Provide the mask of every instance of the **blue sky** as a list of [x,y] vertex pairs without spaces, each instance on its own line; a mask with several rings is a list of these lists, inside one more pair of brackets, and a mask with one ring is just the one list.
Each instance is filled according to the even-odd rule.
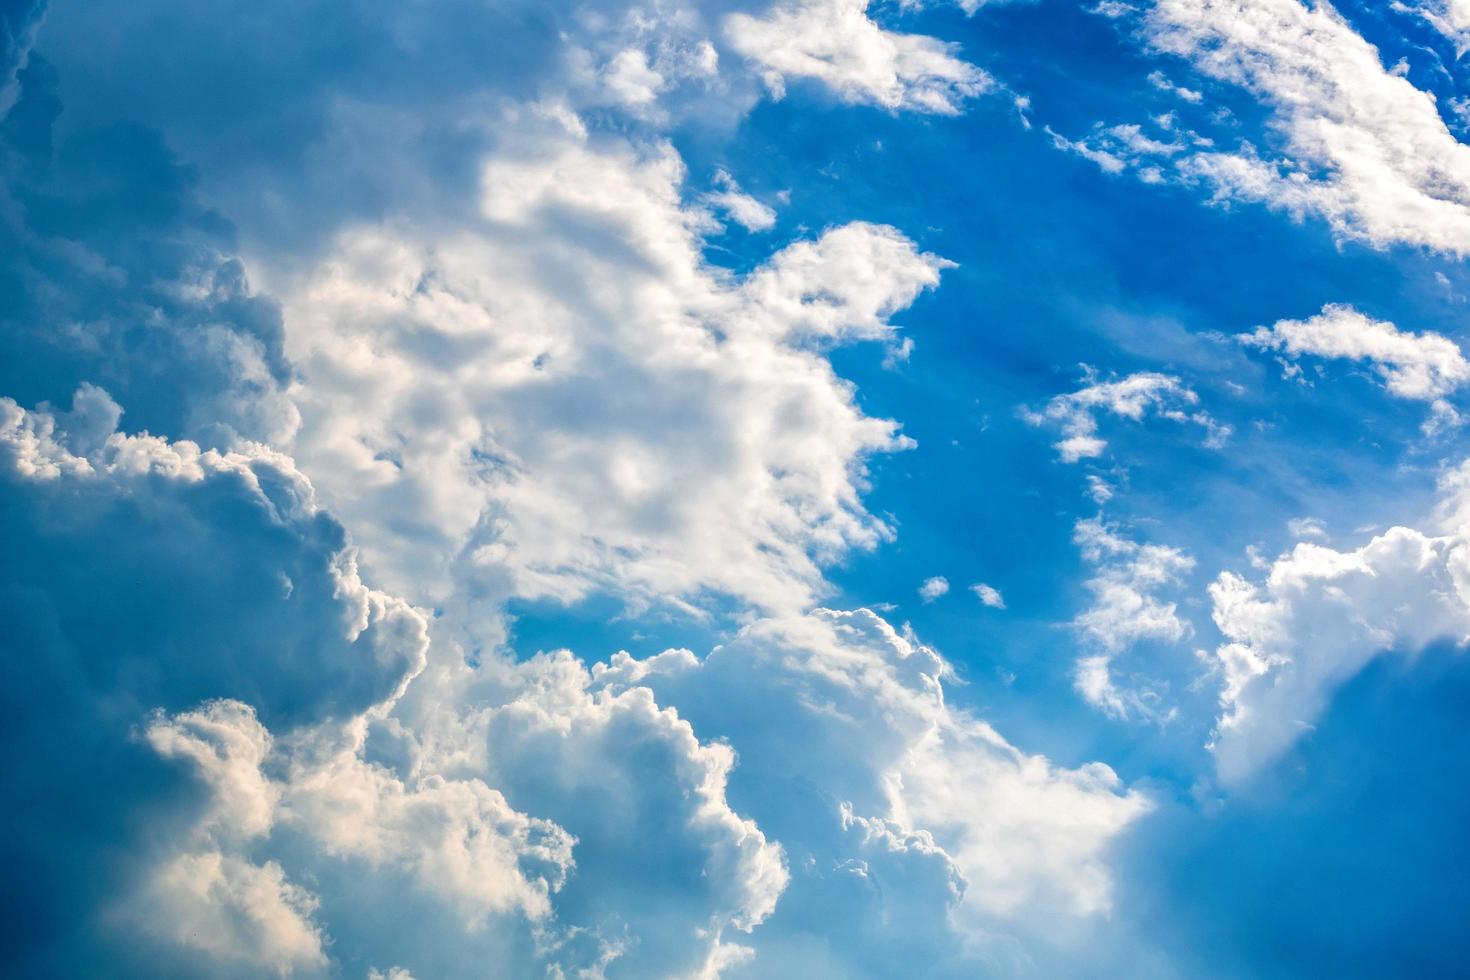
[[1466,957],[1464,702],[1470,694],[1470,506],[1464,256],[1470,252],[1470,9],[1460,0],[1149,0],[518,2],[129,4],[0,2],[0,710],[11,801],[3,817],[0,972],[23,977],[1197,977],[1457,975]]

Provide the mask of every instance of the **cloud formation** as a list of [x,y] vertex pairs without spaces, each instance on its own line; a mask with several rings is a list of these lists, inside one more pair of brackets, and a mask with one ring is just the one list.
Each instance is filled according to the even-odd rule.
[[668,145],[596,139],[554,120],[520,155],[484,162],[478,229],[422,241],[394,227],[357,228],[340,236],[333,254],[286,295],[285,308],[295,327],[287,344],[301,377],[293,392],[304,422],[294,452],[352,526],[368,560],[395,588],[436,603],[463,577],[492,595],[574,600],[597,588],[640,602],[698,603],[705,592],[725,594],[766,609],[798,607],[822,592],[821,566],[885,539],[891,531],[860,504],[867,457],[912,446],[894,422],[864,415],[823,354],[834,345],[893,338],[892,316],[937,282],[944,263],[889,227],[854,222],[787,246],[740,278],[706,264],[699,250],[708,215],[682,202],[683,163]]
[[1355,550],[1341,551],[1304,540],[1273,562],[1259,583],[1224,571],[1211,586],[1214,620],[1226,640],[1213,654],[1222,685],[1221,711],[1213,746],[1222,780],[1242,781],[1280,757],[1313,726],[1334,692],[1376,657],[1394,652],[1413,656],[1434,642],[1461,644],[1470,636],[1470,543],[1467,539],[1466,504],[1467,470],[1461,466],[1442,481],[1439,529],[1429,532],[1395,526]]
[[1297,216],[1312,215],[1324,219],[1336,234],[1380,247],[1400,244],[1422,246],[1460,256],[1470,252],[1470,150],[1451,135],[1431,96],[1383,65],[1378,52],[1328,3],[1305,4],[1296,0],[1157,0],[1144,16],[1144,31],[1153,50],[1188,60],[1205,77],[1245,88],[1273,110],[1271,127],[1282,143],[1282,156],[1264,155],[1247,142],[1235,150],[1191,153],[1178,164],[1184,176],[1209,183],[1221,196],[1262,202]]
[[[764,963],[778,964],[800,935],[850,918],[855,929],[841,945],[830,945],[819,963],[835,973],[892,971],[918,943],[962,974],[966,944],[998,956],[1012,937],[1029,935],[1034,915],[1067,920],[1106,912],[1111,902],[1110,844],[1152,806],[1141,792],[1125,789],[1112,769],[1095,762],[1070,770],[1017,750],[986,723],[945,703],[944,688],[952,669],[937,653],[869,611],[818,610],[806,617],[757,622],[701,660],[682,650],[639,661],[621,654],[595,673],[608,685],[645,684],[680,707],[699,729],[728,738],[741,754],[731,790],[747,796],[757,821],[780,839],[793,861],[787,898],[801,913],[776,917],[755,936]],[[786,718],[778,730],[761,719]],[[1042,943],[1064,942],[1058,933]]]
[[1288,377],[1302,377],[1298,361],[1304,355],[1366,362],[1388,393],[1398,398],[1430,402],[1436,413],[1431,423],[1458,422],[1458,413],[1446,399],[1470,379],[1470,365],[1455,342],[1441,334],[1403,332],[1390,322],[1373,319],[1346,305],[1329,304],[1318,314],[1305,320],[1284,320],[1237,337],[1238,342],[1263,350],[1279,352]]
[[942,576],[934,576],[924,581],[918,591],[921,598],[926,603],[934,601],[948,593],[949,589],[949,582]]
[[1002,595],[998,589],[986,583],[977,583],[970,586],[970,590],[974,593],[983,605],[990,608],[1004,610],[1006,606]]
[[778,97],[784,95],[787,78],[815,79],[844,101],[873,105],[893,111],[907,110],[947,115],[958,115],[965,101],[989,91],[995,84],[986,72],[956,57],[957,46],[922,35],[904,34],[885,30],[867,16],[868,0],[787,0],[763,16],[732,13],[725,22],[725,33],[733,49],[762,67],[765,84]]
[[1193,558],[1173,547],[1139,543],[1121,535],[1116,528],[1098,517],[1077,522],[1073,537],[1083,557],[1096,570],[1085,585],[1092,595],[1092,604],[1072,621],[1091,651],[1076,661],[1073,683],[1085,700],[1114,718],[1158,716],[1158,695],[1146,688],[1134,690],[1117,685],[1111,671],[1113,660],[1139,643],[1150,641],[1174,645],[1192,633],[1190,624],[1178,615],[1177,603],[1159,598],[1160,590],[1179,587],[1195,563]]
[[1230,435],[1229,427],[1218,423],[1207,413],[1196,409],[1200,397],[1176,377],[1153,372],[1141,372],[1110,380],[1099,380],[1089,368],[1086,372],[1087,384],[1079,390],[1054,397],[1039,411],[1023,410],[1022,417],[1032,425],[1059,427],[1064,438],[1053,445],[1063,462],[1074,463],[1082,459],[1101,456],[1108,444],[1099,435],[1098,415],[1105,413],[1140,423],[1150,413],[1177,422],[1195,424],[1206,428],[1206,446],[1218,446]]

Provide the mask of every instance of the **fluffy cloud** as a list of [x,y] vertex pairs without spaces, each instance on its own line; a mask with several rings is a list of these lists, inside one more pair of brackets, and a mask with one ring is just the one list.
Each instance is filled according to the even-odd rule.
[[1289,376],[1300,376],[1301,368],[1295,363],[1304,355],[1367,362],[1389,393],[1400,398],[1433,402],[1437,417],[1455,417],[1457,413],[1444,398],[1470,380],[1470,365],[1455,342],[1437,333],[1411,333],[1399,330],[1393,323],[1370,318],[1350,306],[1329,303],[1319,314],[1302,321],[1284,320],[1237,337],[1242,344],[1281,354]]
[[143,733],[146,743],[164,759],[187,760],[208,792],[206,807],[176,853],[158,862],[120,907],[121,916],[158,941],[202,955],[201,971],[231,970],[268,972],[282,976],[316,972],[328,965],[321,932],[312,918],[318,903],[311,893],[287,880],[279,863],[256,864],[226,849],[232,844],[262,836],[270,830],[279,793],[260,773],[260,766],[271,749],[271,737],[248,707],[237,701],[216,701],[170,718],[158,713]]
[[1183,176],[1212,184],[1220,195],[1263,202],[1296,215],[1320,215],[1340,236],[1362,240],[1378,247],[1400,244],[1424,246],[1457,255],[1470,251],[1470,150],[1451,135],[1430,95],[1384,67],[1375,48],[1356,33],[1328,2],[1306,4],[1295,0],[1158,0],[1145,15],[1145,32],[1154,50],[1186,58],[1207,77],[1245,87],[1273,109],[1271,126],[1282,142],[1284,157],[1264,157],[1247,144],[1232,152],[1212,151],[1189,154],[1178,163]]
[[[8,553],[27,555],[0,590],[12,626],[5,664],[31,664],[7,689],[12,780],[36,799],[61,771],[76,792],[51,798],[50,818],[72,825],[64,853],[39,847],[38,812],[7,818],[14,867],[62,885],[71,863],[122,850],[129,859],[89,878],[91,893],[62,892],[30,906],[31,944],[8,953],[15,968],[63,971],[104,954],[141,973],[174,962],[201,976],[334,973],[353,963],[398,963],[420,975],[473,976],[488,954],[521,968],[695,974],[757,963],[777,970],[834,929],[863,928],[832,963],[905,962],[918,948],[937,950],[961,974],[996,930],[1042,943],[1035,922],[1098,915],[1110,904],[1109,844],[1149,807],[1101,764],[1068,769],[1018,751],[984,723],[945,704],[945,661],[866,610],[760,621],[702,661],[682,651],[588,668],[565,651],[515,663],[492,657],[466,663],[449,648],[425,665],[425,621],[412,608],[360,584],[344,535],[288,458],[261,448],[229,454],[116,430],[122,410],[98,388],[81,389],[70,412],[34,412],[0,401]],[[39,745],[57,737],[81,754],[23,762]],[[78,940],[79,919],[94,913],[112,925]],[[371,929],[387,907],[412,930]]]
[[[340,526],[317,508],[310,485],[277,453],[223,454],[151,437],[116,434],[118,407],[97,389],[84,389],[61,418],[0,401],[6,553],[29,556],[0,578],[0,604],[10,625],[5,641],[7,736],[0,744],[15,787],[48,805],[8,816],[6,859],[58,889],[30,905],[31,941],[6,951],[12,966],[65,972],[104,945],[136,967],[186,954],[198,975],[311,972],[369,952],[377,962],[426,963],[434,975],[469,975],[491,948],[512,956],[506,923],[522,932],[518,963],[582,968],[619,958],[632,970],[691,972],[729,932],[750,930],[768,916],[787,878],[781,850],[725,803],[724,787],[735,758],[728,746],[700,742],[678,714],[655,703],[647,690],[599,691],[586,667],[567,654],[455,674],[448,657],[401,716],[394,707],[426,662],[426,623],[415,610],[360,583]],[[354,904],[376,894],[440,929],[379,950],[362,933],[375,912]],[[62,943],[87,917],[101,912],[117,931]],[[678,874],[663,885],[624,873],[660,861]],[[83,889],[68,869],[75,860],[99,865]],[[65,848],[43,847],[58,822],[67,828]],[[38,751],[57,740],[61,756]]]
[[[844,98],[882,102],[897,111],[954,111],[988,84],[984,73],[960,60],[941,39],[883,30],[865,15],[861,2],[777,6],[769,0],[694,0],[677,4],[615,0],[401,5],[386,13],[371,1],[224,0],[206,9],[183,10],[174,0],[140,0],[121,13],[105,3],[72,3],[51,11],[42,46],[68,79],[68,94],[86,108],[109,108],[167,135],[172,146],[199,167],[199,178],[211,201],[238,223],[253,264],[288,270],[351,224],[404,217],[457,221],[477,179],[473,161],[507,145],[496,115],[507,105],[560,103],[647,136],[693,120],[713,133],[732,130],[760,99],[773,69],[762,64],[746,30],[770,31],[774,19],[789,17],[806,31],[804,46],[781,39],[793,64],[778,70],[792,75],[813,64]],[[830,51],[819,46],[829,25],[846,32]],[[177,57],[159,60],[158,50],[173,50]],[[108,38],[100,52],[90,41]]]
[[844,101],[876,105],[893,111],[910,110],[951,115],[959,113],[963,102],[990,89],[994,85],[987,73],[955,56],[956,46],[925,36],[886,31],[867,16],[868,0],[789,0],[761,17],[735,13],[726,20],[725,29],[731,48],[764,67],[766,84],[779,96],[785,92],[785,78],[811,78],[823,83]]
[[[311,487],[286,457],[260,447],[224,454],[187,443],[113,432],[122,411],[102,390],[84,386],[59,429],[54,414],[24,410],[8,399],[0,399],[0,464],[4,465],[7,554],[35,556],[7,568],[6,585],[13,593],[47,596],[28,619],[51,620],[56,655],[82,658],[88,678],[104,690],[123,682],[141,707],[186,707],[210,697],[236,697],[250,702],[275,725],[348,717],[393,696],[422,667],[427,640],[423,619],[404,603],[361,584],[341,526],[318,509]],[[128,623],[100,650],[91,631],[119,619]],[[150,584],[148,591],[128,597],[125,575]],[[226,593],[233,603],[202,617]],[[88,561],[63,560],[86,552]]]
[[139,891],[131,896],[129,913],[138,917],[139,928],[205,957],[198,968],[208,973],[238,968],[240,976],[267,974],[282,976],[317,973],[327,965],[322,936],[311,920],[317,902],[307,891],[286,881],[281,867],[273,862],[259,865],[217,852],[178,855],[156,870]]
[[970,590],[975,594],[982,604],[987,607],[1002,610],[1006,608],[1002,594],[993,586],[983,583],[977,583],[970,586]]
[[715,183],[718,189],[703,195],[703,201],[714,209],[724,212],[730,219],[751,232],[767,231],[776,223],[776,212],[769,206],[741,191],[738,182],[724,169],[716,172]]
[[872,611],[817,611],[809,616],[756,623],[701,661],[681,650],[640,661],[620,654],[595,675],[612,689],[645,684],[674,704],[703,732],[727,738],[741,755],[730,790],[790,854],[793,881],[777,913],[753,938],[769,969],[828,929],[839,928],[845,937],[815,962],[838,974],[901,968],[906,951],[920,943],[934,962],[965,963],[964,945],[994,951],[1002,936],[1026,934],[1034,923],[1105,912],[1110,903],[1109,844],[1150,806],[1142,794],[1124,790],[1114,772],[1099,763],[1068,770],[1018,750],[982,721],[945,703],[944,684],[951,668],[935,651],[898,632]]
[[1054,445],[1062,460],[1069,463],[1102,455],[1108,443],[1098,436],[1098,414],[1105,413],[1140,422],[1150,412],[1172,421],[1197,424],[1207,429],[1206,445],[1218,446],[1230,435],[1229,427],[1217,423],[1205,412],[1196,410],[1199,395],[1183,385],[1177,377],[1151,372],[1141,372],[1113,380],[1099,381],[1089,368],[1086,377],[1088,385],[1074,392],[1053,397],[1041,411],[1023,410],[1023,418],[1033,425],[1059,427],[1064,438]]
[[[0,572],[0,654],[7,721],[0,748],[14,792],[44,803],[11,810],[5,818],[4,857],[23,881],[49,883],[26,897],[24,940],[6,948],[7,971],[60,974],[84,971],[99,942],[113,943],[126,968],[148,974],[127,909],[187,912],[196,931],[176,935],[204,955],[233,949],[224,959],[242,969],[284,970],[321,961],[309,897],[270,863],[257,863],[235,846],[268,830],[275,798],[255,768],[271,744],[255,712],[285,733],[341,722],[395,697],[425,663],[425,621],[405,604],[361,584],[341,526],[317,508],[310,486],[285,457],[259,447],[231,454],[115,430],[121,411],[103,391],[84,386],[66,413],[28,411],[0,398],[0,549],[14,557]],[[248,699],[255,710],[214,707],[133,738],[155,708],[179,713],[214,698]],[[200,778],[184,779],[166,759],[185,761]],[[76,931],[93,918],[103,924],[97,933]],[[177,915],[151,919],[166,930]]]
[[1325,709],[1332,693],[1378,656],[1395,651],[1410,655],[1437,641],[1463,643],[1470,634],[1470,542],[1465,492],[1470,480],[1464,467],[1444,479],[1439,534],[1397,526],[1350,552],[1302,541],[1275,561],[1259,583],[1225,571],[1211,587],[1215,621],[1225,639],[1212,656],[1222,682],[1221,713],[1213,746],[1221,777],[1228,782],[1242,780],[1284,754]]
[[948,593],[950,587],[948,580],[941,576],[934,576],[924,581],[917,592],[925,603],[934,601]]
[[[715,209],[756,230],[772,219],[728,177],[711,196],[686,195],[682,160],[652,128],[710,106],[736,119],[755,96],[747,58],[768,78],[814,77],[851,102],[950,114],[991,83],[940,41],[883,30],[853,4],[687,8],[458,6],[454,32],[408,8],[276,3],[190,8],[67,6],[54,47],[83,119],[53,146],[60,87],[48,61],[31,56],[5,127],[0,385],[37,410],[0,399],[0,544],[19,559],[0,569],[0,759],[22,807],[2,815],[0,857],[29,891],[0,894],[18,942],[3,950],[5,973],[76,976],[105,961],[120,974],[479,976],[490,961],[512,974],[713,976],[738,971],[909,969],[927,951],[969,976],[996,942],[1055,943],[1054,926],[1104,915],[1112,902],[1111,846],[1150,806],[1103,764],[1066,765],[1025,753],[945,699],[943,658],[867,611],[802,613],[824,590],[823,567],[892,533],[861,501],[869,456],[911,446],[894,422],[866,416],[827,358],[835,344],[895,341],[892,318],[937,282],[945,263],[888,226],[848,223],[791,243],[740,275],[703,259]],[[683,651],[589,666],[565,650],[512,660],[493,631],[507,597],[574,599],[597,592],[697,607],[713,594],[734,599],[746,629],[702,661]],[[96,127],[112,105],[156,127]],[[364,566],[395,595],[365,585],[344,524],[364,546]],[[613,122],[591,135],[578,113]]]
[[286,302],[303,424],[295,455],[351,525],[370,563],[398,590],[440,601],[450,582],[468,578],[489,594],[574,599],[599,588],[637,600],[695,601],[707,590],[768,608],[799,607],[821,591],[820,567],[854,548],[872,547],[890,532],[860,504],[866,457],[911,446],[893,422],[864,416],[822,352],[833,344],[892,338],[889,317],[937,282],[943,263],[888,227],[852,223],[787,247],[740,278],[706,264],[699,251],[708,215],[681,202],[682,163],[670,147],[588,138],[573,121],[554,123],[521,156],[488,160],[482,171],[479,229],[436,234],[432,245],[395,226],[344,232],[333,256],[288,293]]
[[1131,690],[1119,687],[1112,678],[1112,660],[1144,640],[1175,644],[1191,633],[1190,625],[1178,616],[1176,603],[1163,600],[1157,594],[1161,589],[1178,586],[1195,564],[1192,558],[1175,548],[1159,545],[1143,545],[1120,535],[1116,529],[1095,518],[1077,522],[1074,539],[1085,559],[1097,569],[1086,584],[1093,597],[1092,604],[1073,621],[1093,652],[1078,659],[1074,676],[1077,689],[1087,701],[1113,717],[1156,716],[1158,696],[1150,690]]

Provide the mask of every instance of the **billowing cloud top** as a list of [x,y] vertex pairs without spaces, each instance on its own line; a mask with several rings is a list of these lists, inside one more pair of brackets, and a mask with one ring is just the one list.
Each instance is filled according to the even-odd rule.
[[0,975],[60,977],[815,977],[1451,975],[1464,959],[1460,888],[1470,796],[1443,775],[1470,753],[1460,716],[1470,681],[1470,474],[1462,412],[1470,207],[1470,89],[1460,69],[1470,30],[1465,4],[1202,0],[935,4],[821,0],[544,3],[29,2],[0,4],[0,755],[4,768]]

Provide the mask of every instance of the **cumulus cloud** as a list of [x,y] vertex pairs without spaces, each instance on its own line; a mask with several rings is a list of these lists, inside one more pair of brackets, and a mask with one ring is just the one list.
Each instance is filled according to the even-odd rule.
[[256,864],[226,849],[232,844],[266,835],[270,830],[279,793],[262,775],[259,767],[271,748],[271,737],[248,707],[236,701],[216,701],[170,718],[159,713],[144,731],[144,739],[162,758],[187,760],[208,792],[206,807],[176,853],[160,861],[126,899],[120,914],[157,939],[204,956],[205,972],[235,968],[285,975],[316,972],[328,965],[320,929],[313,919],[318,903],[310,891],[288,881],[279,863]]
[[984,71],[956,57],[957,46],[922,35],[903,34],[885,30],[867,16],[868,0],[789,0],[764,15],[730,14],[724,25],[731,48],[763,67],[766,84],[778,97],[784,93],[786,78],[815,79],[829,88],[843,101],[874,105],[894,111],[909,110],[949,115],[958,114],[964,102],[993,88],[993,81]]
[[[893,533],[861,500],[870,456],[911,447],[895,422],[867,416],[827,358],[833,346],[866,340],[899,348],[893,321],[949,265],[888,226],[851,222],[787,244],[739,275],[702,258],[714,209],[756,231],[774,217],[725,176],[712,196],[685,193],[683,161],[656,129],[683,112],[737,119],[755,97],[755,79],[814,78],[849,102],[951,114],[992,84],[945,43],[881,29],[859,4],[822,2],[726,15],[728,8],[466,6],[452,32],[410,8],[274,3],[186,9],[144,1],[117,12],[74,4],[54,47],[58,65],[90,66],[96,37],[110,44],[105,101],[85,70],[66,91],[123,107],[147,124],[52,131],[62,89],[49,62],[7,51],[2,80],[27,122],[5,130],[0,218],[0,388],[25,397],[0,400],[0,546],[19,560],[0,568],[0,759],[22,807],[5,814],[0,859],[34,894],[2,897],[14,932],[3,973],[85,976],[102,960],[122,974],[480,976],[490,961],[512,974],[703,976],[800,966],[806,949],[850,975],[880,962],[899,972],[929,949],[965,976],[996,934],[1051,944],[1051,925],[1105,915],[1112,900],[1111,846],[1150,806],[1101,763],[1071,767],[1022,751],[944,697],[944,659],[868,611],[803,613],[827,587],[822,568]],[[635,605],[732,599],[744,630],[703,660],[681,651],[590,666],[566,650],[513,659],[495,630],[509,598],[577,599],[600,591]],[[288,78],[291,99],[260,98]]]
[[[200,975],[309,972],[364,944],[355,896],[392,895],[401,913],[439,922],[444,931],[412,938],[373,959],[434,964],[434,975],[469,975],[490,949],[506,943],[505,922],[541,939],[516,953],[526,968],[589,968],[618,957],[632,970],[687,972],[729,931],[751,930],[769,915],[787,879],[782,851],[724,800],[734,754],[726,745],[702,743],[675,711],[656,705],[647,689],[599,693],[587,668],[565,652],[519,665],[495,660],[448,692],[440,685],[456,660],[442,657],[431,695],[396,709],[426,660],[426,622],[408,605],[361,585],[339,524],[317,507],[311,487],[279,453],[223,454],[161,439],[107,432],[120,413],[104,394],[90,389],[62,419],[0,400],[0,482],[6,553],[30,556],[0,577],[0,603],[11,625],[5,641],[7,736],[0,743],[14,785],[49,807],[9,818],[6,853],[15,866],[68,883],[67,866],[125,846],[137,849],[125,866],[91,877],[95,894],[58,890],[54,906],[32,906],[33,940],[7,951],[11,963],[66,972],[105,942],[136,966],[188,952]],[[123,932],[51,947],[86,917],[105,911]],[[657,860],[673,863],[680,875],[662,887],[617,870]],[[61,854],[37,842],[53,831],[50,807],[73,827]],[[166,831],[149,847],[136,837],[141,813]],[[34,753],[56,738],[78,753],[60,760]],[[87,457],[71,452],[79,431],[92,446]],[[61,794],[50,783],[60,772],[73,788]]]
[[1437,416],[1455,416],[1455,410],[1444,399],[1470,380],[1470,366],[1456,343],[1443,335],[1427,332],[1418,334],[1399,330],[1393,323],[1372,319],[1350,306],[1330,303],[1318,314],[1305,320],[1284,320],[1236,338],[1245,345],[1279,353],[1288,375],[1300,377],[1301,370],[1297,362],[1303,355],[1366,362],[1391,396],[1434,403]]
[[[405,604],[362,584],[340,525],[318,508],[309,484],[283,455],[260,448],[224,454],[189,443],[115,432],[122,410],[99,388],[82,388],[66,413],[28,411],[0,398],[0,550],[26,560],[6,562],[0,573],[0,656],[7,723],[0,747],[14,792],[46,804],[19,808],[7,815],[3,857],[24,880],[54,883],[27,901],[25,939],[6,948],[7,970],[56,975],[84,972],[97,943],[118,938],[75,931],[85,921],[136,923],[127,910],[155,909],[154,926],[191,925],[187,933],[148,934],[245,967],[276,971],[321,962],[312,899],[277,866],[254,860],[237,846],[268,831],[276,797],[255,769],[271,742],[256,713],[285,733],[341,722],[394,699],[425,663],[425,620]],[[153,972],[124,938],[114,952],[139,973]],[[178,760],[199,773],[196,781],[181,781],[165,760]],[[181,713],[172,724],[145,725],[153,709]],[[236,699],[190,714],[195,705],[213,699]]]
[[573,599],[602,588],[638,601],[694,602],[707,590],[767,608],[800,606],[822,590],[820,567],[851,550],[872,547],[891,532],[860,503],[866,457],[912,446],[892,421],[865,417],[823,354],[830,345],[894,337],[889,318],[937,282],[945,261],[920,251],[893,228],[856,223],[789,245],[743,278],[712,268],[700,256],[703,213],[682,203],[683,164],[670,146],[595,139],[556,123],[520,157],[491,159],[483,167],[480,229],[439,235],[431,245],[394,226],[344,232],[333,255],[286,295],[303,426],[294,451],[328,500],[350,521],[367,558],[393,588],[439,602],[453,580],[479,581],[486,594]]
[[[229,453],[201,449],[193,443],[111,431],[122,411],[96,387],[79,389],[67,430],[50,413],[26,411],[9,399],[0,399],[0,459],[6,481],[7,552],[38,556],[33,563],[12,565],[7,576],[12,587],[43,593],[58,622],[57,644],[94,658],[93,678],[127,680],[144,706],[187,706],[209,697],[228,696],[246,700],[274,721],[291,724],[352,715],[394,696],[423,665],[427,640],[423,619],[402,601],[363,586],[341,526],[318,508],[312,488],[287,457],[260,447]],[[111,569],[125,569],[154,587],[131,601],[128,619],[145,625],[118,634],[98,652],[87,630],[124,610],[104,604],[117,590]],[[204,622],[190,609],[209,606],[225,590],[234,595],[233,607]],[[69,568],[48,559],[80,548],[89,549],[94,559]],[[87,433],[88,456],[74,453],[78,433]],[[228,556],[200,574],[204,556]],[[179,527],[179,517],[198,509],[203,514]]]
[[718,189],[705,194],[702,198],[706,204],[726,214],[728,218],[751,232],[767,231],[776,223],[776,213],[772,208],[742,191],[738,183],[727,171],[722,169],[716,172],[715,184]]
[[1152,372],[1142,372],[1111,380],[1101,380],[1088,368],[1086,386],[1074,392],[1054,397],[1039,411],[1023,410],[1022,417],[1032,425],[1059,428],[1064,438],[1053,445],[1063,462],[1074,463],[1081,459],[1101,456],[1108,443],[1098,435],[1098,415],[1104,413],[1140,422],[1150,413],[1177,422],[1203,426],[1206,431],[1205,445],[1218,446],[1230,435],[1230,428],[1217,422],[1206,413],[1197,409],[1199,397],[1176,377]]
[[[727,737],[741,755],[732,777],[732,793],[747,787],[753,817],[805,863],[793,860],[787,902],[801,904],[802,914],[783,921],[779,915],[752,937],[761,955],[795,940],[782,930],[825,929],[850,919],[844,942],[830,951],[826,966],[837,974],[902,967],[905,949],[924,948],[932,962],[964,961],[963,946],[988,947],[1002,936],[1028,935],[1033,914],[1052,922],[1106,912],[1112,896],[1107,859],[1109,844],[1150,807],[1144,795],[1124,788],[1109,767],[1094,763],[1070,770],[1014,748],[988,724],[946,703],[943,685],[951,670],[941,656],[869,611],[818,611],[799,618],[761,621],[702,660],[678,650],[640,661],[620,654],[595,675],[612,688],[641,683],[677,705],[699,730]],[[764,718],[784,719],[773,728]]]
[[934,601],[948,593],[950,587],[947,579],[942,576],[935,576],[925,580],[918,589],[918,593],[923,601],[927,603]]
[[1154,50],[1188,59],[1202,75],[1246,88],[1272,109],[1271,128],[1281,142],[1282,156],[1266,155],[1247,143],[1234,150],[1191,153],[1177,161],[1182,176],[1212,185],[1220,196],[1259,201],[1293,214],[1321,216],[1338,235],[1382,247],[1398,244],[1422,246],[1461,256],[1470,250],[1470,148],[1456,141],[1438,112],[1434,98],[1382,64],[1377,50],[1359,35],[1328,2],[1308,4],[1293,0],[1228,0],[1158,0],[1144,16],[1144,31]]
[[[174,148],[195,164],[208,197],[238,225],[258,277],[266,266],[285,272],[351,225],[411,214],[416,222],[459,222],[477,177],[469,162],[503,147],[496,111],[508,104],[560,103],[646,135],[693,122],[712,132],[729,132],[761,100],[772,72],[728,18],[769,32],[772,18],[790,15],[806,29],[806,47],[786,45],[795,61],[784,73],[832,60],[824,74],[859,101],[883,100],[897,111],[958,111],[969,94],[985,88],[986,77],[939,39],[882,30],[851,4],[778,7],[769,0],[694,0],[676,5],[640,0],[398,6],[387,12],[369,1],[224,0],[208,8],[185,10],[172,0],[139,0],[121,12],[96,4],[73,4],[51,13],[45,50],[68,78],[72,97],[87,105],[127,106],[127,118],[167,133]],[[831,51],[811,47],[828,21],[847,33]],[[110,42],[101,53],[89,41],[105,32]],[[92,69],[101,59],[109,65],[105,80]],[[160,61],[153,52],[173,50],[179,57]]]
[[280,865],[270,862],[257,866],[237,857],[208,852],[180,855],[155,871],[140,891],[131,897],[130,913],[136,914],[143,929],[207,957],[206,971],[234,968],[284,976],[316,972],[328,965],[321,934],[310,918],[317,904],[309,892],[286,881]]
[[1440,527],[1433,533],[1397,526],[1353,550],[1341,551],[1304,540],[1273,562],[1259,583],[1226,571],[1211,585],[1215,621],[1225,639],[1212,658],[1221,680],[1221,712],[1213,744],[1221,778],[1229,783],[1244,780],[1288,751],[1325,710],[1333,693],[1377,657],[1393,652],[1412,655],[1434,642],[1463,643],[1470,634],[1470,524],[1466,523],[1467,470],[1463,466],[1443,480]]
[[975,594],[982,604],[987,607],[1002,610],[1006,608],[1002,594],[994,587],[985,583],[977,583],[970,586],[970,590]]
[[1140,642],[1178,643],[1192,632],[1189,624],[1178,615],[1176,603],[1159,598],[1159,590],[1179,586],[1195,560],[1174,547],[1133,542],[1099,517],[1077,522],[1073,538],[1085,560],[1095,567],[1095,574],[1086,582],[1093,603],[1072,622],[1093,652],[1078,659],[1073,680],[1084,699],[1115,718],[1158,716],[1158,695],[1146,688],[1132,691],[1115,683],[1111,667],[1116,658]]

